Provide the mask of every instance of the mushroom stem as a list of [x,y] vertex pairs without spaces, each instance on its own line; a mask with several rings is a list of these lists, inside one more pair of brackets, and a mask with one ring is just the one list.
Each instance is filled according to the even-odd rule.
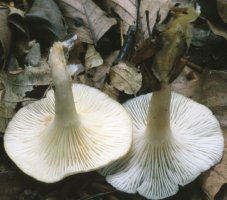
[[166,28],[166,29],[162,34],[162,41],[163,45],[161,49],[156,53],[153,64],[152,68],[154,72],[160,80],[161,84],[161,89],[158,91],[154,91],[151,98],[149,105],[148,112],[147,126],[146,131],[146,135],[153,143],[157,143],[161,142],[171,134],[170,123],[170,114],[171,92],[171,86],[169,83],[169,79],[168,75],[171,67],[173,67],[176,60],[180,58],[184,53],[186,49],[185,34],[187,27],[186,25],[179,28],[179,21],[177,21],[175,25]]
[[163,45],[161,49],[157,53],[154,59],[153,66],[152,66],[155,73],[159,78],[161,83],[160,82],[161,87],[159,91],[154,91],[151,98],[148,109],[146,135],[149,141],[152,141],[152,143],[159,143],[169,136],[171,132],[170,125],[170,114],[171,92],[171,86],[169,83],[169,79],[168,74],[171,67],[173,66],[177,56],[182,53],[182,49],[177,47],[178,42],[172,39],[172,35],[173,33],[168,29],[163,35],[162,39]]
[[59,125],[66,126],[73,124],[75,124],[78,119],[78,115],[76,111],[73,95],[72,90],[72,80],[68,72],[63,49],[63,44],[59,42],[53,45],[49,58],[49,65],[51,66],[52,72],[53,82],[55,93],[54,91],[55,97],[55,119],[54,119]]
[[146,132],[148,133],[146,134],[150,141],[154,143],[158,143],[162,141],[167,137],[169,136],[171,132],[170,125],[170,111],[171,93],[171,89],[170,84],[164,82],[164,83],[161,84],[161,89],[158,91],[153,92],[149,105],[148,112],[148,118]]

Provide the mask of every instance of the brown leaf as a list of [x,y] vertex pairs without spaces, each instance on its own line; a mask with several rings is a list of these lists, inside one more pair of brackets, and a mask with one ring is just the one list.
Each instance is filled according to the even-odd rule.
[[155,45],[152,41],[151,38],[148,38],[144,40],[135,51],[131,59],[131,62],[135,63],[135,65],[139,64],[144,61],[149,59],[149,58],[153,57],[154,53],[155,55],[156,50],[157,50]]
[[94,87],[101,89],[104,87],[104,84],[106,77],[110,70],[110,68],[119,51],[114,51],[116,52],[113,52],[105,59],[103,64],[101,66],[94,68],[91,69],[86,72],[88,73],[91,78]]
[[[145,11],[148,10],[149,12],[149,21],[151,29],[152,29],[155,23],[156,18],[158,10],[160,9],[161,18],[161,22],[164,19],[169,11],[170,6],[172,1],[168,0],[141,0],[140,13],[140,20],[141,26],[142,26],[140,30],[141,34],[143,34],[142,38],[144,39],[149,37],[148,31],[147,28],[147,24],[146,20]],[[119,0],[111,0],[113,1],[109,3],[109,7],[113,7],[115,12],[119,15],[124,23],[123,30],[124,33],[126,33],[128,29],[129,26],[134,24],[136,20],[137,4],[137,0],[123,0],[125,1]]]
[[124,91],[127,94],[133,94],[135,95],[139,90],[141,86],[142,82],[142,76],[135,67],[129,66],[125,63],[124,62],[120,62],[119,64],[112,67],[110,71],[110,75],[111,85],[116,88],[120,91]]
[[4,6],[0,6],[0,40],[0,68],[3,68],[5,66],[7,57],[8,57],[11,41],[11,32],[8,26],[7,18],[9,13],[9,9],[8,8]]
[[76,40],[74,45],[70,51],[69,54],[69,61],[67,61],[71,64],[79,64],[81,63],[80,59],[80,55],[81,53],[85,53],[85,49],[83,44],[80,40]]
[[118,90],[111,85],[110,85],[107,83],[105,83],[105,84],[102,91],[112,98],[113,99],[117,101],[118,101],[119,94],[120,94],[119,90]]
[[176,80],[172,83],[173,90],[178,92],[195,100],[200,103],[205,105],[211,109],[219,121],[222,127],[224,132],[225,144],[225,148],[223,157],[221,162],[212,168],[203,175],[202,180],[202,184],[203,188],[206,192],[210,199],[214,199],[215,196],[218,192],[223,184],[227,183],[227,167],[226,169],[227,161],[227,86],[227,72],[215,71],[210,70],[206,71],[206,70],[200,73],[193,71],[188,68],[186,68]]
[[116,20],[113,18],[107,17],[105,12],[98,7],[93,1],[89,0],[60,0],[60,6],[63,11],[64,16],[65,16],[71,30],[75,31],[81,41],[88,43],[94,43],[96,44],[99,39],[115,24],[116,24]]

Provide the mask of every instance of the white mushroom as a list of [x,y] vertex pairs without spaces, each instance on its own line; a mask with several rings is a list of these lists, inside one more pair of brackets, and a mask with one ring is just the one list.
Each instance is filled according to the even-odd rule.
[[107,165],[118,159],[126,154],[131,146],[132,134],[132,123],[128,114],[122,106],[103,93],[96,89],[80,84],[72,84],[71,78],[67,71],[66,63],[63,52],[63,43],[55,43],[52,48],[49,58],[49,63],[52,68],[53,82],[55,89],[48,92],[47,97],[20,109],[13,118],[9,124],[5,133],[4,140],[4,144],[6,151],[9,156],[21,170],[40,181],[47,182],[55,182],[69,175],[94,170]]
[[[221,159],[223,150],[223,136],[218,122],[210,110],[206,107],[176,93],[172,93],[170,111],[170,127],[163,118],[153,118],[149,117],[147,122],[147,116],[152,115],[152,110],[149,110],[149,102],[155,100],[154,93],[141,96],[128,101],[124,105],[126,109],[131,115],[133,122],[133,143],[132,148],[128,154],[123,158],[109,166],[105,168],[101,171],[103,175],[107,175],[106,180],[117,189],[129,193],[134,193],[138,192],[143,196],[149,199],[160,199],[168,197],[175,194],[178,190],[179,185],[184,186],[192,181],[202,172],[208,169]],[[157,141],[161,139],[164,141]],[[151,102],[150,107],[152,107]]]
[[223,152],[224,142],[222,132],[219,124],[216,118],[208,108],[185,97],[175,93],[171,93],[171,89],[168,80],[169,67],[173,66],[176,56],[179,56],[181,43],[184,39],[184,32],[179,33],[176,31],[186,31],[186,27],[181,27],[183,20],[178,23],[173,21],[174,25],[162,33],[164,44],[161,50],[155,56],[153,65],[159,69],[159,75],[161,83],[161,89],[150,94],[144,95],[130,100],[123,105],[131,116],[133,123],[133,144],[131,149],[125,157],[106,167],[99,172],[106,176],[106,180],[117,189],[129,193],[137,193],[149,199],[162,199],[173,195],[178,191],[179,187],[189,183],[195,179],[198,175],[220,161]]

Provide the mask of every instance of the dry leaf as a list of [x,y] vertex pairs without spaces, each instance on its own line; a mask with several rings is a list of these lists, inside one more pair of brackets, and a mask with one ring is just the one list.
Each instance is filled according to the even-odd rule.
[[26,20],[28,23],[29,29],[33,35],[34,35],[41,46],[45,46],[46,47],[52,44],[53,41],[63,39],[66,35],[67,34],[65,24],[63,19],[62,14],[58,7],[55,3],[54,0],[35,0],[32,6],[32,7],[26,15]]
[[23,70],[19,65],[19,64],[15,56],[13,55],[11,55],[7,64],[7,72],[11,74],[17,74],[22,72]]
[[104,83],[106,79],[106,77],[110,70],[110,68],[112,65],[112,64],[116,57],[119,52],[120,51],[114,51],[105,59],[103,64],[100,66],[87,71],[87,75],[89,75],[89,78],[90,76],[93,83],[93,86],[96,88],[102,89],[104,87]]
[[117,101],[118,101],[119,94],[120,94],[119,90],[118,90],[111,85],[110,85],[107,83],[105,83],[105,84],[102,91],[112,98],[113,99]]
[[24,12],[22,10],[12,7],[10,7],[10,12],[8,17],[8,21],[11,26],[15,31],[16,28],[17,32],[20,31],[22,33],[24,37],[29,38],[29,35],[25,20],[24,18],[25,18]]
[[79,64],[81,63],[80,58],[80,54],[81,54],[85,53],[85,49],[83,43],[79,40],[77,39],[74,44],[74,45],[70,51],[69,54],[69,58],[68,62],[71,64]]
[[68,23],[71,30],[75,31],[81,41],[88,43],[94,43],[96,44],[99,39],[115,24],[116,24],[116,20],[113,18],[107,17],[105,12],[98,7],[93,1],[89,0],[60,0],[59,4]]
[[97,67],[103,64],[103,60],[101,56],[96,50],[94,47],[94,45],[89,44],[88,47],[85,57],[85,66],[87,70],[91,69],[92,68]]
[[[13,40],[11,47],[11,55],[9,56],[15,56],[20,66],[21,64],[21,67],[24,63],[23,64],[24,57],[28,51],[29,47],[29,33],[25,20],[25,16],[23,11],[19,9],[12,7],[14,8],[10,8],[10,12],[8,18],[8,23],[10,27],[12,34],[12,42]],[[6,66],[10,68],[12,66]]]
[[217,7],[219,16],[220,16],[225,23],[227,23],[227,0],[217,0]]
[[12,117],[15,112],[16,107],[18,103],[22,103],[23,106],[23,102],[31,102],[35,100],[29,97],[26,97],[26,93],[31,91],[37,86],[45,85],[49,85],[50,84],[52,79],[50,73],[50,69],[46,62],[42,61],[40,67],[27,67],[23,72],[14,75],[3,72],[0,75],[0,82],[4,87],[2,97],[0,100],[0,114],[1,112],[0,119],[0,132],[4,132],[7,124]]
[[31,48],[27,54],[24,60],[25,64],[32,66],[38,66],[41,58],[41,52],[39,43],[35,43]]
[[147,60],[153,56],[157,50],[157,48],[154,43],[151,39],[152,38],[148,38],[146,39],[140,43],[138,47],[135,51],[131,59],[131,62],[135,63],[136,65],[141,63],[146,60]]
[[127,94],[133,94],[135,95],[139,90],[141,86],[142,82],[142,76],[141,74],[135,67],[129,66],[125,63],[122,62],[117,65],[113,66],[110,71],[110,75],[111,85],[120,91],[124,91]]
[[197,101],[198,102],[203,104],[209,107],[213,112],[219,121],[224,131],[225,142],[225,146],[224,155],[221,162],[212,168],[208,172],[204,173],[203,178],[203,188],[211,199],[213,200],[215,196],[220,189],[223,184],[227,182],[227,167],[226,169],[227,161],[227,86],[226,88],[227,80],[227,72],[215,71],[210,70],[208,71],[204,70],[202,73],[194,72],[187,67],[178,78],[174,82],[172,86],[174,91],[176,91]]
[[[140,12],[140,16],[141,22],[140,20],[141,26],[140,33],[143,34],[142,38],[144,39],[149,37],[146,20],[145,11],[148,10],[149,12],[149,22],[151,29],[152,29],[155,23],[157,12],[160,11],[161,19],[161,21],[165,18],[169,11],[169,9],[171,5],[171,0],[141,0]],[[124,33],[126,34],[127,31],[129,26],[135,24],[137,15],[136,16],[137,8],[137,0],[123,0],[125,1],[119,0],[112,0],[112,2],[109,2],[109,7],[113,7],[115,12],[119,15],[124,23],[123,30]]]
[[5,66],[7,57],[8,57],[11,41],[11,32],[8,26],[7,18],[9,13],[9,9],[8,8],[4,6],[0,6],[0,40],[0,68],[3,68]]

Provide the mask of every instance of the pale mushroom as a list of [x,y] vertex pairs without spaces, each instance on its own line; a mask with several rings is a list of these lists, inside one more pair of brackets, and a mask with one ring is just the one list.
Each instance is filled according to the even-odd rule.
[[67,69],[63,49],[63,43],[58,42],[54,44],[51,50],[49,58],[49,63],[52,68],[53,83],[55,90],[50,90],[45,98],[28,105],[19,110],[8,125],[4,138],[4,144],[6,151],[9,156],[22,171],[40,181],[47,182],[56,182],[69,175],[79,173],[91,171],[107,165],[120,158],[126,154],[131,146],[132,136],[132,123],[128,114],[122,106],[100,91],[85,85],[79,84],[73,84]]
[[[132,148],[126,156],[108,167],[104,168],[101,172],[103,175],[107,175],[106,180],[117,189],[129,193],[134,193],[138,192],[143,196],[149,199],[162,199],[174,195],[178,190],[179,185],[184,186],[192,181],[202,172],[208,169],[221,159],[223,150],[223,136],[218,122],[210,110],[206,107],[176,93],[172,93],[171,99],[170,112],[166,112],[165,116],[152,110],[152,102],[158,99],[155,93],[141,96],[128,101],[124,105],[126,109],[131,115],[133,122],[133,143]],[[170,116],[169,124],[164,120]],[[157,101],[155,105],[160,108]]]
[[[208,108],[190,99],[178,94],[171,92],[170,84],[168,82],[168,75],[169,67],[173,66],[174,61],[179,52],[179,42],[185,39],[183,33],[179,34],[176,32],[181,25],[175,22],[175,25],[163,33],[163,41],[165,42],[162,48],[156,55],[154,59],[154,65],[158,68],[161,82],[161,89],[150,94],[137,97],[125,103],[124,106],[131,116],[133,123],[133,144],[131,149],[126,156],[105,168],[100,171],[101,174],[106,175],[106,180],[117,189],[129,193],[137,193],[149,199],[162,199],[175,194],[179,190],[179,185],[183,186],[191,182],[201,173],[220,161],[223,152],[224,142],[222,132],[218,121]],[[182,30],[187,29],[183,26]]]

